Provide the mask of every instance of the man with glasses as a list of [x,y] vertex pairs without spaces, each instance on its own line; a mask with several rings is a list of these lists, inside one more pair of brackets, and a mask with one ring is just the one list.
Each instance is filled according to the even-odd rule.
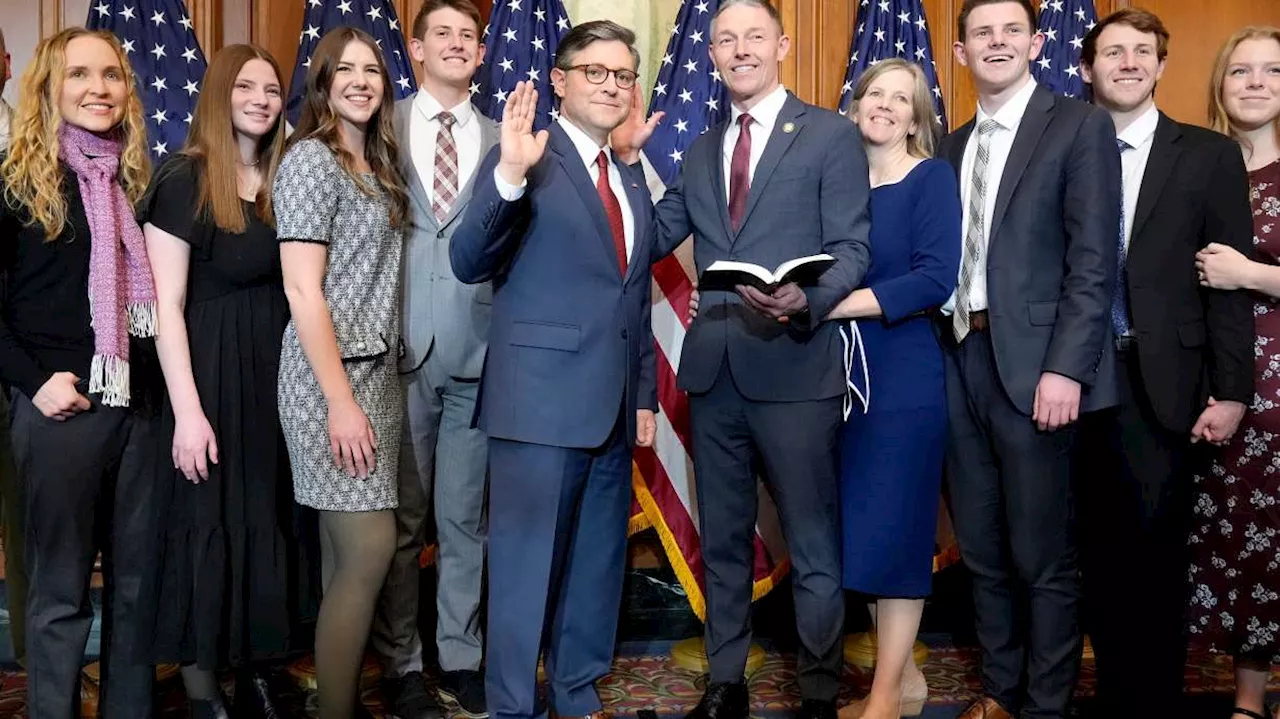
[[520,83],[506,100],[499,144],[480,165],[470,207],[449,243],[455,276],[468,283],[494,281],[489,350],[481,388],[479,423],[490,438],[489,583],[486,701],[493,719],[522,719],[543,713],[535,704],[537,666],[545,635],[550,708],[561,718],[594,716],[603,708],[593,683],[610,669],[621,598],[629,508],[632,445],[650,446],[655,432],[656,386],[650,313],[651,201],[641,169],[619,162],[608,146],[608,134],[627,118],[635,87],[638,58],[632,32],[608,21],[576,25],[560,43],[551,81],[561,102],[559,119],[536,134],[537,94],[531,83]]

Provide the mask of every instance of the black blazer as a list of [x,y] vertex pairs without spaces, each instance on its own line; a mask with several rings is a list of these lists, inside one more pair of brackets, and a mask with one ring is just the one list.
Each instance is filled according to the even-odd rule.
[[759,401],[806,401],[841,396],[846,384],[837,324],[821,321],[832,308],[860,284],[869,264],[869,182],[866,156],[856,126],[844,116],[804,103],[789,93],[751,180],[742,227],[733,232],[728,212],[722,150],[728,119],[697,138],[688,150],[680,178],[655,207],[655,257],[665,256],[692,234],[695,265],[699,274],[718,259],[753,262],[771,269],[789,259],[826,252],[838,260],[814,285],[805,288],[811,315],[786,324],[759,315],[732,292],[703,292],[700,309],[684,340],[678,375],[679,388],[694,393],[709,391],[725,361],[729,363],[736,386],[744,397]]
[[1178,123],[1161,113],[1138,198],[1127,258],[1127,287],[1143,386],[1159,423],[1177,433],[1189,431],[1209,397],[1251,403],[1254,377],[1252,298],[1246,292],[1211,290],[1200,287],[1194,265],[1195,253],[1213,241],[1228,245],[1247,255],[1251,252],[1253,232],[1247,172],[1238,145],[1226,137],[1199,127]]
[[[1013,404],[1030,416],[1036,387],[1043,372],[1049,371],[1075,379],[1082,385],[1081,412],[1100,409],[1117,404],[1110,306],[1115,277],[1121,201],[1121,170],[1114,125],[1108,114],[1083,102],[1059,96],[1041,86],[1035,90],[1019,126],[998,190],[987,250],[987,287],[991,338],[1001,381]],[[943,139],[938,154],[950,161],[959,176],[965,147],[975,123],[971,121]],[[944,344],[955,346],[949,317],[940,329]]]

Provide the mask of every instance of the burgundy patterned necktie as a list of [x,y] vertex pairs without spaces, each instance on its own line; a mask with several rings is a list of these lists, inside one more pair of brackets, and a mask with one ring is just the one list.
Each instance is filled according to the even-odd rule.
[[437,135],[434,165],[433,199],[432,206],[437,223],[443,223],[457,199],[459,190],[458,185],[458,154],[451,128],[457,120],[449,111],[444,111],[435,116],[441,125]]
[[625,278],[627,270],[628,258],[625,242],[625,231],[621,208],[619,202],[610,185],[608,170],[608,159],[606,153],[602,150],[599,154],[596,161],[598,172],[596,186],[609,224],[617,255],[620,273]]
[[750,174],[751,139],[750,126],[754,119],[749,115],[744,113],[738,117],[739,133],[732,155],[730,174],[729,213],[733,230],[737,232],[741,225],[750,184]]

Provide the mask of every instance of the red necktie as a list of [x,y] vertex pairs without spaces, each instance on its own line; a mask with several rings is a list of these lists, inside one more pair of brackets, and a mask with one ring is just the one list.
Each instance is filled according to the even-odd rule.
[[738,117],[739,133],[731,159],[729,205],[729,213],[733,229],[736,233],[740,229],[750,185],[750,176],[751,136],[749,128],[753,120],[749,115],[744,113]]
[[597,158],[598,175],[596,186],[612,233],[619,266],[620,274],[625,277],[627,269],[628,257],[625,241],[625,231],[621,208],[617,198],[612,190],[609,181],[607,154],[602,150]]

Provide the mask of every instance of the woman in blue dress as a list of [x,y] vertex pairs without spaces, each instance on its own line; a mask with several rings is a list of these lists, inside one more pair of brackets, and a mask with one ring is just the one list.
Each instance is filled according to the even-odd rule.
[[[957,283],[961,249],[961,208],[956,177],[948,162],[931,158],[941,129],[933,109],[930,87],[919,65],[891,58],[864,72],[855,91],[852,117],[861,130],[869,163],[871,191],[871,265],[862,286],[833,309],[826,320],[848,322],[843,330],[849,341],[847,357],[851,391],[860,397],[848,415],[841,442],[841,501],[843,536],[843,582],[846,589],[874,597],[878,639],[876,669],[870,695],[839,710],[840,719],[891,719],[920,715],[928,692],[924,679],[911,656],[931,578],[947,426],[942,352],[931,323],[931,313],[948,301]],[[696,291],[690,305],[691,314],[697,311]]]
[[876,598],[877,663],[870,695],[840,710],[841,719],[877,719],[919,715],[928,690],[912,659],[912,651],[931,579],[947,423],[942,355],[929,315],[948,300],[956,285],[961,251],[961,206],[954,172],[944,160],[931,159],[940,128],[925,75],[917,65],[894,58],[877,64],[862,75],[855,91],[851,116],[861,130],[869,162],[871,193],[871,265],[863,284],[832,310],[827,320],[852,321],[845,330],[851,341],[850,383],[863,400],[854,404],[845,424],[841,445],[841,500],[843,539],[843,580],[845,588]]

